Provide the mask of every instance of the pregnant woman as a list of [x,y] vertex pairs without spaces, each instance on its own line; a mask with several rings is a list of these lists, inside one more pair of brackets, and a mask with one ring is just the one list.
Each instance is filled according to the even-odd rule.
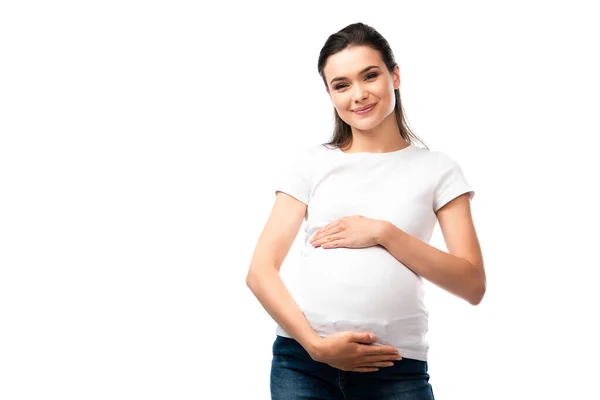
[[[482,256],[469,205],[475,193],[466,180],[458,163],[445,153],[418,146],[414,142],[424,143],[407,127],[401,103],[399,69],[388,42],[370,26],[357,22],[330,36],[321,50],[317,68],[334,107],[335,127],[331,142],[311,146],[299,151],[277,183],[275,204],[257,243],[247,277],[247,285],[277,324],[270,378],[271,399],[434,399],[427,366],[428,343],[425,338],[428,328],[428,312],[424,303],[423,278],[474,305],[479,304],[485,292],[486,282]],[[306,222],[300,266],[287,286],[281,280],[279,270],[305,218]],[[450,253],[444,252],[428,244],[437,220]]]

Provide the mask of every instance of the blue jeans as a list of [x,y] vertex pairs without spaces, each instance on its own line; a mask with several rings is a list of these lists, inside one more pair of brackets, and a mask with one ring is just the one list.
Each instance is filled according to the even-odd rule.
[[344,371],[323,363],[313,360],[306,350],[294,339],[277,335],[272,348],[273,356],[270,377],[271,400],[289,400],[312,399],[335,400],[364,400],[368,399],[387,400],[434,400],[432,387],[429,382],[428,365],[426,361],[405,358],[395,361],[395,365],[390,367],[382,367],[376,372],[360,372]]

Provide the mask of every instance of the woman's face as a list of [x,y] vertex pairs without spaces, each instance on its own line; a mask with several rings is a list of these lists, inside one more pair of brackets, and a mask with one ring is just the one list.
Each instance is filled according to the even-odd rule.
[[[380,56],[379,52],[367,46],[357,46],[345,49],[329,57],[324,67],[323,71],[327,84],[327,91],[338,114],[342,120],[351,126],[360,130],[368,130],[378,125],[389,115],[394,112],[395,102],[394,90],[400,87],[399,67],[395,66],[394,73],[390,75]],[[369,112],[362,114],[357,113],[356,110],[371,104],[376,104]]]

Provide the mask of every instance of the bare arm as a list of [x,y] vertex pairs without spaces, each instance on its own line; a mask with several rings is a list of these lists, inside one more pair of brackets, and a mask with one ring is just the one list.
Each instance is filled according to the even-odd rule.
[[271,317],[287,332],[304,347],[311,356],[317,352],[317,346],[321,338],[312,328],[280,277],[279,270],[300,228],[307,208],[305,204],[283,192],[278,192],[275,204],[257,243],[246,280],[247,285]]
[[481,250],[472,219],[470,208],[470,199],[466,193],[452,200],[438,210],[437,216],[449,253],[442,251],[399,229],[392,224],[385,221],[379,240],[379,244],[386,248],[392,255],[418,275],[446,290],[466,300],[473,305],[479,304],[484,296],[486,288],[486,278]]

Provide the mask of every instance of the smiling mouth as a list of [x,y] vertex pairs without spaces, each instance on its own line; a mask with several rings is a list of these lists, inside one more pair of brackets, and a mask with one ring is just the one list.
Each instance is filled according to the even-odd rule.
[[353,110],[354,113],[360,115],[365,114],[372,110],[378,103],[376,103],[369,106],[365,109],[359,109]]

